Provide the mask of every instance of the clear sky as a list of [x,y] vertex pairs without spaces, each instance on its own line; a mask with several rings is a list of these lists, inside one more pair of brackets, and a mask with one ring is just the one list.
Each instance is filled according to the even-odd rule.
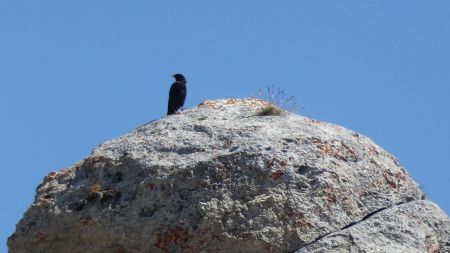
[[246,97],[257,94],[259,89],[274,84],[294,96],[303,109],[299,114],[341,125],[366,135],[396,157],[433,201],[450,214],[450,1],[380,0],[323,1],[319,0],[259,1],[118,1],[110,0],[46,1],[0,0],[0,126],[1,190],[0,252],[6,252],[5,240],[33,200],[36,187],[48,173],[71,165],[89,154],[92,148],[106,140],[119,136],[146,122],[164,116],[172,72],[184,73],[188,80],[187,107],[195,106],[205,99]]

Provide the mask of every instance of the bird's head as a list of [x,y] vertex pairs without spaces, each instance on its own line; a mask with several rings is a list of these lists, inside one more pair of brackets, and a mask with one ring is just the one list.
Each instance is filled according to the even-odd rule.
[[181,74],[177,74],[179,73],[173,75],[173,77],[174,77],[176,81],[178,81],[186,83],[186,81],[185,77]]

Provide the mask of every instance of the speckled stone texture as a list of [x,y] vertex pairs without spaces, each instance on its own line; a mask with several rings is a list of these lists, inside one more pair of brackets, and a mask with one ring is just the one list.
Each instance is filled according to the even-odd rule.
[[[435,205],[423,199],[424,195],[396,159],[366,137],[342,127],[288,113],[278,116],[255,116],[269,103],[254,99],[206,100],[197,107],[146,124],[121,137],[105,142],[94,149],[91,155],[70,168],[50,173],[38,187],[35,201],[18,224],[16,231],[7,241],[11,253],[71,253],[230,252],[435,252],[450,252],[449,218]],[[399,251],[417,247],[416,251]]]
[[378,212],[360,222],[353,224],[342,230],[335,232],[320,239],[308,246],[296,251],[296,253],[319,253],[324,252],[331,253],[352,252],[383,253],[446,253],[450,252],[450,222],[447,215],[434,204],[426,200],[418,200],[395,206]]

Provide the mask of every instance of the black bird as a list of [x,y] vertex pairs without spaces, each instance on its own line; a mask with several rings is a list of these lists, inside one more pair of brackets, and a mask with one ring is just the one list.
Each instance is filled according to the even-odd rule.
[[169,92],[168,108],[167,115],[175,114],[177,110],[183,106],[184,104],[187,92],[186,87],[186,81],[185,77],[181,74],[174,74],[175,81],[172,85]]

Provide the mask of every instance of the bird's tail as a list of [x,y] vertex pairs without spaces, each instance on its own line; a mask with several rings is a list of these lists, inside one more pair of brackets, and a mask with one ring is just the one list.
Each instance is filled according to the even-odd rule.
[[168,115],[175,114],[176,112],[176,110],[170,106],[168,106],[167,116]]

